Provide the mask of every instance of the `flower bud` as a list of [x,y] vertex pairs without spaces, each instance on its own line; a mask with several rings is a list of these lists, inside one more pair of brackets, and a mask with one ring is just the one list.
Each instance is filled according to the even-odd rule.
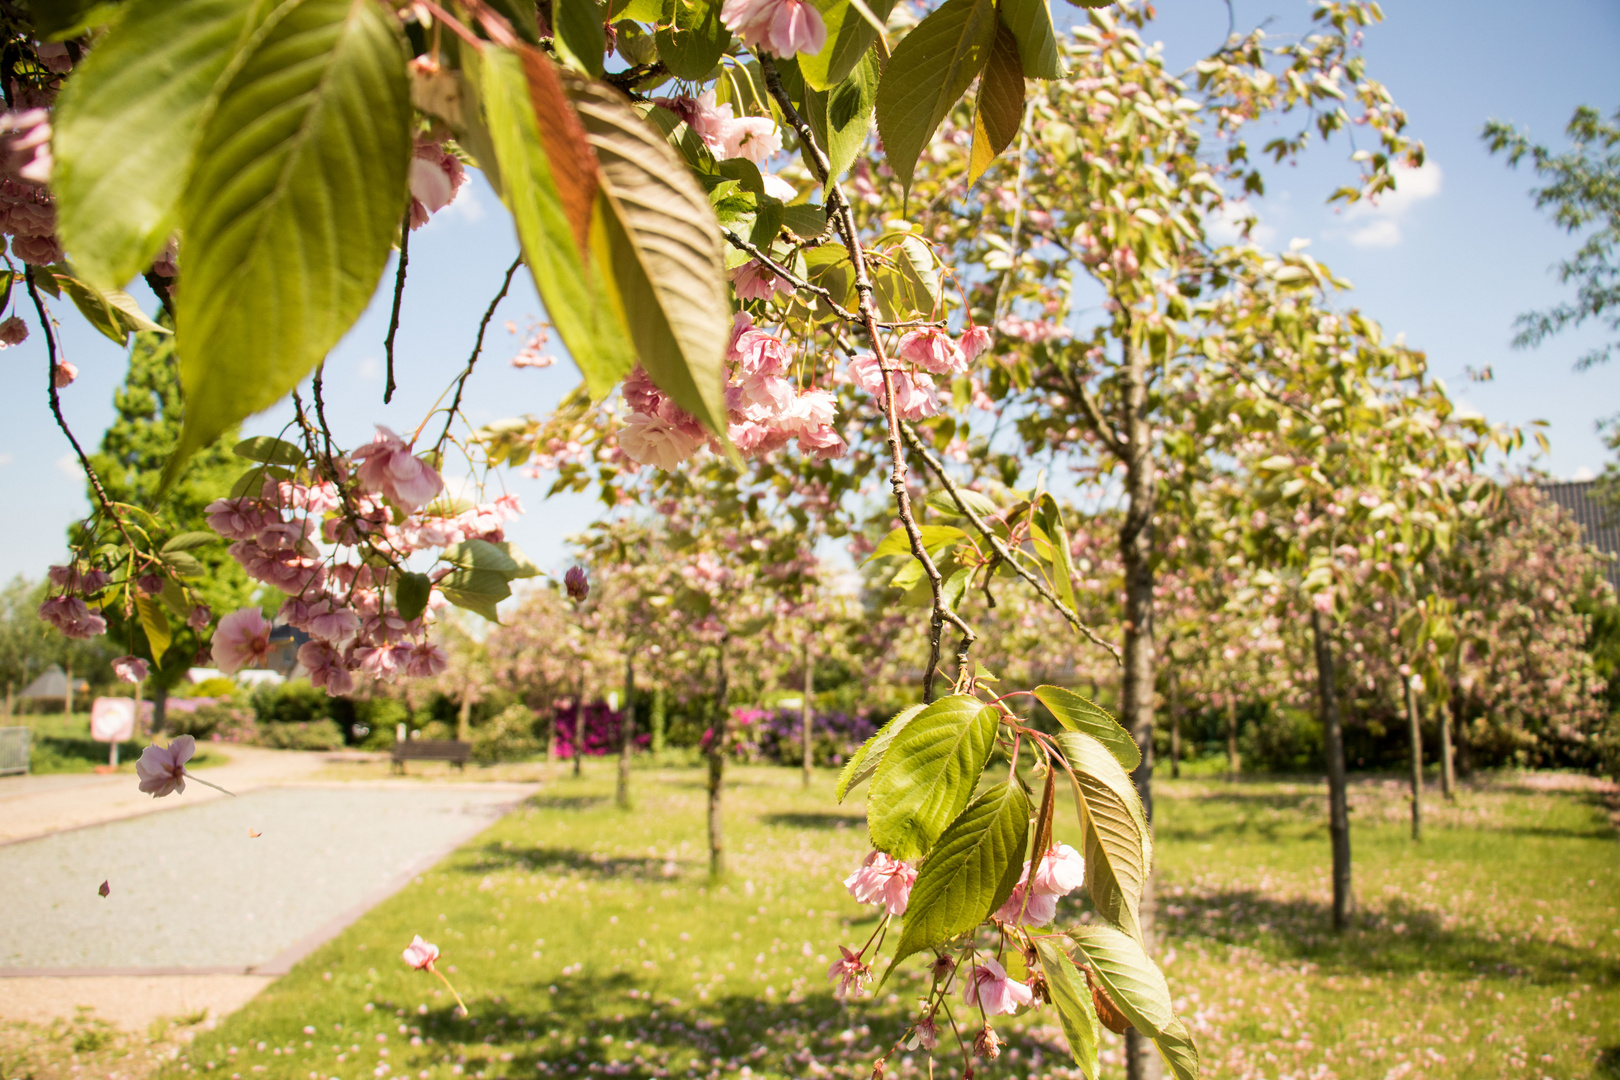
[[993,1061],[999,1057],[1002,1043],[987,1023],[982,1030],[976,1035],[974,1042],[975,1055]]
[[584,568],[576,565],[568,570],[565,575],[564,582],[566,591],[569,598],[577,602],[582,602],[588,597],[590,587]]

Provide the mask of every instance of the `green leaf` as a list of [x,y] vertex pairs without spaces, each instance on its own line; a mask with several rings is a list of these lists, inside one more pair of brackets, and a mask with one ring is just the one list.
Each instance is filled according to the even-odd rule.
[[1129,776],[1099,740],[1081,732],[1062,731],[1054,737],[1073,772],[1077,805],[1083,831],[1087,891],[1102,916],[1136,936],[1140,936],[1138,909],[1152,859],[1152,840],[1140,799]]
[[894,253],[897,270],[908,288],[911,303],[918,311],[929,314],[939,311],[944,299],[941,283],[941,269],[930,248],[920,237],[913,235],[905,238]]
[[519,566],[508,553],[492,543],[477,539],[470,539],[444,549],[442,558],[453,565],[465,568],[490,570],[513,577]]
[[797,236],[804,239],[812,239],[826,233],[828,221],[824,207],[800,203],[786,206],[783,213],[783,227],[791,231]]
[[1178,1017],[1172,1017],[1171,1021],[1162,1028],[1154,1041],[1165,1061],[1169,1065],[1176,1080],[1196,1080],[1200,1074],[1200,1061],[1197,1049],[1183,1021]]
[[1036,516],[1041,529],[1046,535],[1048,549],[1046,555],[1053,568],[1052,583],[1057,594],[1072,611],[1077,609],[1072,583],[1073,571],[1068,534],[1062,522],[1061,511],[1051,493],[1042,493],[1036,504]]
[[102,0],[25,0],[24,5],[29,11],[34,31],[41,40],[59,41],[77,37],[94,28],[104,25],[117,17],[120,5]]
[[369,303],[400,227],[412,141],[412,117],[400,31],[393,15],[371,0],[288,0],[276,13],[222,93],[197,150],[198,165],[181,203],[186,285],[177,292],[177,336],[187,405],[181,438],[164,476],[171,482],[188,456],[242,419],[277,402],[335,345]]
[[588,263],[591,222],[597,192],[596,157],[549,61],[531,49],[521,54],[488,47],[480,56],[469,52],[464,58],[485,120],[490,152],[498,167],[501,198],[512,213],[522,250],[549,317],[581,372],[592,398],[603,398],[634,366],[635,355],[628,331],[613,307],[599,302],[601,268]]
[[54,280],[58,293],[66,293],[70,300],[93,326],[107,337],[121,345],[127,344],[128,336],[131,332],[144,331],[168,335],[171,331],[148,318],[135,300],[121,289],[100,290],[76,277],[71,267],[54,265],[46,273]]
[[835,790],[835,800],[841,803],[849,792],[873,774],[893,740],[924,707],[921,703],[906,708],[893,717],[861,746],[845,765],[840,774]]
[[1049,998],[1056,1009],[1073,1058],[1088,1080],[1097,1080],[1100,1026],[1090,989],[1068,955],[1057,943],[1062,939],[1055,935],[1034,938],[1047,985]]
[[529,45],[538,45],[540,40],[536,5],[535,0],[485,0],[488,4],[506,18],[516,34]]
[[[865,60],[877,61],[872,48],[879,33],[848,0],[833,0],[824,4],[818,4],[827,32],[827,45],[815,56],[802,55],[797,58],[800,70],[807,85],[814,90],[825,91],[844,81]],[[876,0],[867,7],[879,21],[886,21],[896,0]]]
[[440,579],[438,585],[445,599],[456,606],[478,613],[490,621],[498,623],[497,603],[511,595],[511,589],[506,576],[496,571],[485,569],[458,569]]
[[158,559],[183,578],[198,578],[206,575],[206,569],[201,562],[187,552],[181,551],[163,551],[158,554]]
[[492,542],[492,545],[508,556],[515,566],[515,570],[511,572],[511,577],[518,579],[526,579],[540,576],[543,572],[523,551],[510,541]]
[[909,190],[918,158],[938,126],[986,65],[996,34],[997,18],[993,0],[948,0],[908,33],[895,49],[881,80],[876,103],[877,124],[891,165],[904,187]]
[[1140,751],[1134,740],[1109,713],[1088,699],[1070,690],[1060,687],[1044,685],[1034,689],[1034,696],[1051,711],[1056,719],[1067,729],[1085,733],[1097,739],[1107,748],[1126,771],[1134,771],[1141,762]]
[[551,10],[554,27],[554,44],[561,60],[578,70],[595,77],[601,77],[606,43],[602,11],[594,0],[552,0]]
[[410,622],[420,616],[425,609],[429,600],[432,584],[427,575],[419,573],[405,573],[399,579],[395,588],[395,601],[400,617]]
[[872,125],[878,89],[882,73],[874,52],[866,52],[845,78],[825,92],[825,109],[824,138],[830,163],[829,185],[848,170],[867,145]]
[[170,577],[165,577],[160,598],[168,611],[182,621],[187,620],[191,612],[191,606],[183,586]]
[[1021,786],[1004,782],[991,787],[960,814],[942,834],[919,871],[906,908],[903,933],[894,956],[893,965],[919,951],[935,947],[978,926],[1008,899],[1021,876],[1028,838],[1030,803]]
[[147,267],[173,234],[200,137],[215,107],[223,76],[269,5],[248,0],[130,0],[118,22],[65,81],[53,120],[53,192],[57,197],[59,235],[85,280],[103,290],[121,287]]
[[1004,25],[997,27],[993,46],[979,85],[975,107],[968,177],[970,187],[1016,137],[1022,122],[1025,99],[1024,74],[1020,64],[1017,45],[1011,32]]
[[1016,40],[1016,52],[1022,58],[1022,74],[1032,79],[1056,79],[1064,77],[1067,73],[1059,52],[1048,0],[1001,0],[999,9],[1000,19]]
[[611,5],[613,20],[628,20],[640,23],[656,23],[661,17],[663,8],[662,0],[613,0]]
[[1000,718],[996,710],[967,695],[954,695],[934,702],[917,715],[894,740],[874,775],[867,808],[870,833],[875,846],[898,859],[916,859],[928,853],[937,838],[970,801],[992,746]]
[[290,480],[293,476],[292,472],[282,467],[265,465],[252,468],[240,476],[229,491],[229,498],[240,498],[247,495],[257,496],[267,479],[282,480]]
[[642,120],[618,91],[570,76],[565,82],[600,162],[602,187],[596,220],[601,221],[599,257],[612,269],[612,289],[603,290],[625,320],[642,366],[654,383],[682,408],[723,439],[726,428],[723,355],[729,342],[732,319],[720,230],[704,192],[655,127]]
[[162,659],[172,642],[172,635],[168,618],[161,603],[155,598],[139,594],[135,599],[139,622],[146,636],[152,660],[161,667]]
[[190,551],[220,541],[221,537],[213,532],[203,531],[191,531],[178,534],[170,538],[162,547],[162,553]]
[[[897,527],[880,542],[864,562],[869,562],[888,557],[913,557],[909,538],[904,527]],[[961,529],[954,526],[934,525],[922,525],[918,527],[925,550],[932,554],[947,544],[966,538],[967,534]]]
[[675,78],[690,80],[706,80],[731,42],[731,34],[721,21],[722,4],[717,0],[665,0],[662,21],[656,32],[659,55]]
[[1137,1029],[1151,1038],[1156,1038],[1174,1019],[1169,988],[1163,976],[1136,938],[1111,926],[1094,923],[1075,926],[1067,932],[1080,950],[1081,958],[1090,968],[1112,1001]]
[[[993,501],[979,492],[963,488],[957,488],[963,504],[983,520],[996,514],[998,509]],[[926,501],[929,507],[942,514],[952,517],[963,517],[951,494],[945,490],[929,494]]]
[[253,461],[277,465],[298,466],[304,462],[304,451],[294,444],[276,438],[265,436],[258,436],[242,440],[232,450],[237,456]]

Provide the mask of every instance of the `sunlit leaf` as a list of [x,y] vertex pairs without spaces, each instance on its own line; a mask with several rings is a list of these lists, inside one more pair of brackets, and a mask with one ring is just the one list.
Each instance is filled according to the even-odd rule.
[[1074,926],[1067,934],[1080,950],[1079,959],[1088,965],[1112,1001],[1137,1029],[1153,1039],[1174,1020],[1169,988],[1163,976],[1136,938],[1111,926],[1093,923]]
[[1054,737],[1074,774],[1075,790],[1085,839],[1086,883],[1092,902],[1105,917],[1131,934],[1140,935],[1137,911],[1152,860],[1152,840],[1140,799],[1127,773],[1100,741],[1082,732],[1062,731]]
[[910,187],[917,159],[941,122],[987,64],[998,26],[994,0],[947,0],[907,34],[894,51],[881,80],[876,103],[877,122],[890,165],[906,189]]
[[1024,75],[1033,79],[1060,79],[1067,73],[1059,52],[1048,0],[1001,0],[999,11],[1001,20],[1014,36]]
[[969,185],[974,184],[990,165],[1015,139],[1022,122],[1025,98],[1024,75],[1012,33],[1004,25],[997,27],[994,43],[980,82],[975,107],[968,177]]
[[1073,1058],[1088,1080],[1098,1080],[1098,1057],[1101,1035],[1100,1026],[1090,990],[1084,979],[1060,944],[1063,938],[1055,936],[1040,936],[1035,941],[1050,1000],[1056,1010]]
[[989,754],[999,722],[998,712],[968,695],[954,695],[934,702],[912,719],[892,743],[873,777],[867,810],[873,844],[897,859],[914,859],[927,854],[939,836],[969,802]]
[[1131,735],[1105,710],[1088,699],[1066,688],[1044,685],[1034,689],[1034,696],[1052,712],[1054,716],[1065,728],[1091,735],[1106,746],[1126,771],[1134,771],[1140,763],[1140,751]]
[[888,748],[894,739],[923,708],[923,704],[916,704],[903,710],[892,718],[860,747],[850,758],[841,771],[835,790],[835,799],[841,803],[850,791],[871,776],[876,770]]

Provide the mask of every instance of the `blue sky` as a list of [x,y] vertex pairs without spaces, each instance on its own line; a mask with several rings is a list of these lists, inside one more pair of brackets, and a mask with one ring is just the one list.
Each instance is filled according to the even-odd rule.
[[[1620,7],[1611,0],[1547,0],[1534,6],[1490,0],[1387,0],[1385,22],[1367,34],[1368,72],[1387,84],[1429,152],[1431,166],[1378,208],[1339,213],[1324,207],[1325,196],[1348,177],[1347,143],[1318,147],[1301,166],[1274,171],[1266,198],[1257,203],[1264,238],[1274,247],[1308,239],[1310,252],[1357,286],[1348,299],[1427,354],[1458,400],[1495,420],[1519,425],[1546,419],[1553,452],[1543,464],[1558,477],[1580,477],[1602,468],[1606,455],[1594,423],[1620,410],[1620,366],[1576,374],[1571,363],[1597,336],[1569,334],[1527,354],[1509,348],[1513,317],[1564,295],[1548,268],[1575,245],[1530,205],[1531,175],[1488,156],[1477,134],[1493,116],[1528,127],[1533,137],[1562,146],[1562,130],[1576,104],[1592,104],[1608,114],[1620,104]],[[412,429],[466,361],[478,320],[517,250],[504,209],[477,179],[454,205],[413,236],[406,313],[396,348],[399,389],[391,406],[382,405],[382,348],[389,298],[386,289],[329,360],[327,384],[339,436],[350,445],[367,438],[374,422]],[[46,409],[44,351],[37,330],[27,343],[0,353],[11,391],[0,400],[0,496],[16,515],[0,547],[0,577],[37,576],[63,556],[66,524],[86,511],[83,479],[70,469],[69,448]],[[541,306],[522,271],[494,322],[464,407],[475,423],[546,410],[578,380],[567,360],[544,370],[515,370],[509,363]],[[64,347],[82,374],[63,394],[66,415],[82,442],[92,446],[112,416],[111,398],[124,373],[124,352],[64,311]],[[547,481],[507,474],[506,483],[529,507],[510,533],[540,564],[554,568],[562,558],[564,538],[588,525],[602,509],[587,498],[561,497],[541,503]],[[1171,69],[1183,69],[1223,40],[1229,13],[1221,0],[1163,0],[1151,38],[1162,38]],[[1232,0],[1239,29],[1265,22],[1276,37],[1308,31],[1310,6],[1303,0]],[[273,433],[286,422],[286,409],[249,421],[248,433]],[[1495,381],[1469,384],[1464,369],[1489,366]],[[1056,0],[1054,15],[1070,18],[1075,10]],[[151,309],[153,298],[139,286],[134,293]]]

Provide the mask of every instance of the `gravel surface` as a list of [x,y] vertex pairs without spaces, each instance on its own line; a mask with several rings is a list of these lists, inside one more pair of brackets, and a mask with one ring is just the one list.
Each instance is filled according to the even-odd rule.
[[[18,975],[30,969],[246,969],[267,964],[285,951],[350,918],[487,826],[532,789],[503,785],[410,787],[270,788],[155,815],[85,828],[0,848],[0,967]],[[103,879],[110,884],[107,899],[97,894]]]

